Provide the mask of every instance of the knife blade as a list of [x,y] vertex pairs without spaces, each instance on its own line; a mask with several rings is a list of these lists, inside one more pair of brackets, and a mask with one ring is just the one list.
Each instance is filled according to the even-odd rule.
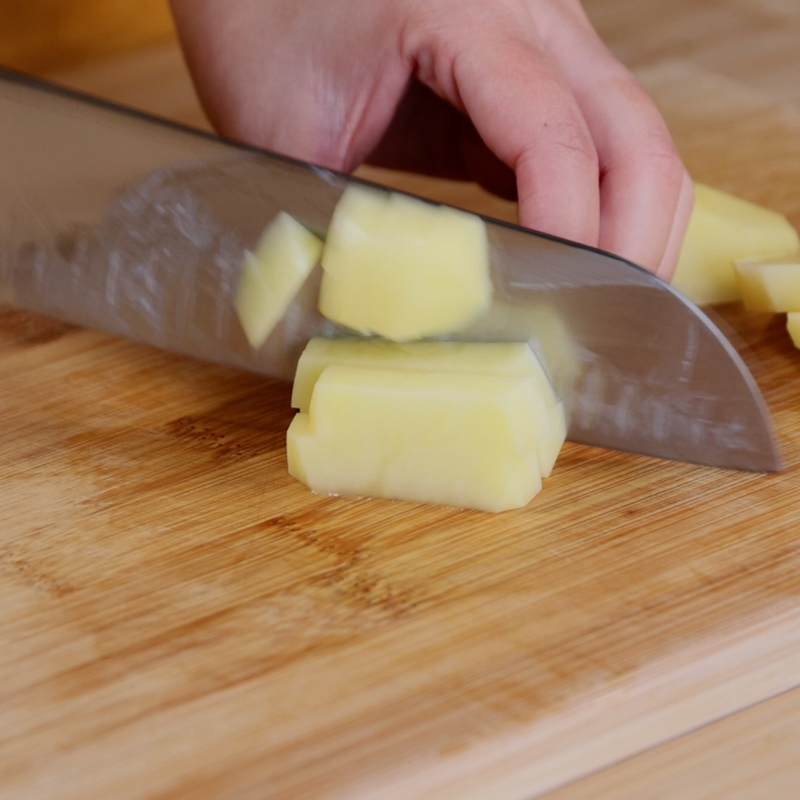
[[[5,70],[0,70],[0,302],[194,357],[291,380],[300,353],[311,336],[343,333],[320,316],[315,306],[320,276],[317,268],[262,349],[250,349],[234,313],[233,296],[244,251],[252,247],[267,223],[282,209],[323,236],[338,199],[352,177],[241,144]],[[704,313],[658,277],[616,256],[486,217],[495,298],[488,313],[454,338],[503,341],[528,340],[541,358],[566,408],[570,441],[699,464],[759,471],[779,470],[780,458],[767,408],[754,379],[731,343]]]

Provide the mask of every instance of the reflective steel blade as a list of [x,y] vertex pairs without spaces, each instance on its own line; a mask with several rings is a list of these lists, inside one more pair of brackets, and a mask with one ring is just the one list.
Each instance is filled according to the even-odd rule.
[[[273,216],[282,209],[323,234],[349,177],[231,142],[10,73],[0,71],[0,301],[195,357],[291,379],[301,349],[312,334],[337,332],[315,311],[319,273],[314,273],[263,349],[249,348],[234,314],[232,299],[241,259]],[[725,467],[770,471],[780,466],[767,410],[753,378],[730,343],[704,314],[656,277],[613,256],[487,219],[496,296],[490,312],[458,337],[489,340],[530,340],[543,360],[568,410],[570,440],[654,456]]]

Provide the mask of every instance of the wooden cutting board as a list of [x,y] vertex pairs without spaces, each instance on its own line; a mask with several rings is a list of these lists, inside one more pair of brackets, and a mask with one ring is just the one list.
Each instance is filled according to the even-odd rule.
[[[800,683],[800,353],[792,349],[781,320],[728,307],[723,318],[758,359],[755,373],[774,418],[786,467],[780,475],[750,475],[659,461],[568,444],[547,487],[528,508],[496,516],[402,503],[316,497],[286,475],[283,437],[291,416],[287,385],[173,356],[17,311],[0,318],[0,798],[46,798],[528,798]],[[793,81],[770,83],[764,76],[787,28],[800,25],[794,5],[747,2],[748,27],[682,3],[652,5],[662,27],[635,51],[636,4],[618,0],[594,9],[598,26],[633,66],[661,105],[694,178],[777,208],[800,227],[800,106]],[[200,118],[174,45],[62,76],[75,85],[188,120]],[[388,182],[504,217],[514,211],[473,189],[378,172]],[[669,7],[684,15],[694,49],[666,22]],[[741,62],[755,65],[753,83],[736,74],[743,66],[725,56],[733,36]],[[725,42],[710,35],[728,20]]]

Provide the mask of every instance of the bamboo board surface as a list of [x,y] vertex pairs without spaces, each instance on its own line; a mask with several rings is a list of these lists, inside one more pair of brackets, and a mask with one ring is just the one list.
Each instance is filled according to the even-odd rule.
[[[0,792],[2,798],[338,798],[528,798],[800,684],[800,382],[800,355],[792,349],[780,321],[731,307],[723,315],[762,362],[755,374],[773,414],[787,469],[778,476],[758,476],[676,464],[568,445],[543,493],[527,509],[496,516],[400,503],[315,497],[286,475],[282,439],[291,416],[287,385],[183,359],[15,311],[0,316]],[[651,13],[682,15],[684,34],[664,22],[641,41],[629,32],[641,27],[633,2],[589,3],[601,33],[633,66],[661,105],[694,177],[779,209],[800,227],[800,103],[794,83],[767,77],[786,68],[775,53],[800,12],[777,2],[724,4],[651,4]],[[63,76],[69,83],[189,121],[201,120],[173,45],[100,67],[91,65]],[[401,186],[504,217],[514,208],[453,184],[372,172]],[[617,780],[599,777],[552,795],[622,797]],[[639,772],[681,750],[679,742],[644,756]],[[607,772],[611,776],[636,774],[636,760]],[[727,18],[727,39],[711,36]],[[752,84],[739,74],[754,63]]]

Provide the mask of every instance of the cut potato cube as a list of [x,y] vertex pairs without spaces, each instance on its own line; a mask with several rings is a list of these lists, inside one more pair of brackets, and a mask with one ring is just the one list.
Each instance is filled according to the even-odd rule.
[[534,378],[526,377],[404,371],[358,367],[331,366],[325,369],[315,385],[308,414],[297,414],[287,433],[288,472],[316,492],[408,500],[492,511],[500,511],[524,506],[542,487],[536,446],[537,422],[530,413],[530,394],[536,391]]
[[376,340],[336,339],[318,337],[310,340],[299,360],[292,393],[292,406],[304,412],[308,409],[314,385],[324,369],[331,365],[377,367],[406,370],[444,372],[464,372],[505,376],[530,376],[535,378],[539,392],[548,406],[554,405],[558,399],[539,361],[527,343],[485,342],[415,342],[402,344]]
[[308,344],[298,364],[292,395],[292,406],[303,412],[308,411],[315,384],[325,369],[332,365],[381,368],[403,371],[474,374],[514,377],[531,377],[536,390],[530,397],[530,413],[538,422],[538,430],[543,431],[538,440],[537,450],[542,477],[549,477],[566,437],[566,418],[563,404],[559,401],[541,364],[527,343],[483,342],[416,342],[403,344],[373,340],[313,338]]
[[793,343],[796,348],[800,349],[800,312],[792,312],[787,315],[787,328]]
[[246,252],[234,300],[235,309],[250,344],[253,348],[259,348],[264,343],[280,320],[319,260],[323,245],[322,241],[288,214],[281,211],[266,228],[252,253]]
[[695,184],[695,205],[672,284],[677,289],[697,304],[712,304],[741,300],[739,285],[734,267],[734,260],[777,256],[797,250],[800,246],[797,232],[783,215],[702,184]]
[[444,206],[439,206],[401,194],[350,184],[337,205],[330,224],[322,257],[323,275],[318,309],[330,320],[364,334],[376,334],[395,341],[407,341],[459,331],[490,305],[492,290],[489,270],[488,241],[484,223],[478,216]]
[[755,311],[780,312],[800,312],[800,253],[788,257],[760,260],[737,261],[735,266],[745,307]]
[[439,447],[457,447],[461,449],[533,452],[543,434],[546,421],[531,411],[535,406],[536,385],[532,377],[514,377],[461,373],[438,373],[335,365],[325,369],[316,384],[309,409],[312,431],[321,437],[339,438],[344,430],[350,431],[350,437],[378,440],[389,435],[404,445]]
[[318,438],[309,432],[308,415],[298,413],[290,426],[288,434],[289,473],[317,493],[403,500],[497,512],[523,507],[541,490],[541,481],[534,460],[518,453],[488,452],[426,447],[409,447],[393,450],[383,442],[356,441]]

